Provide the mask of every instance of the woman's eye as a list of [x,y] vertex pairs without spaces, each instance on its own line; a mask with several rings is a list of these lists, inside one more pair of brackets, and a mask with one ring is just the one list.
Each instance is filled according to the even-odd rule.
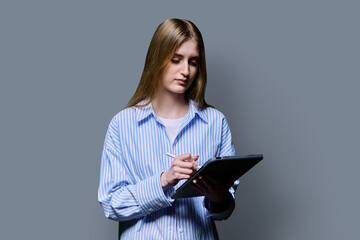
[[198,62],[191,61],[190,64],[191,65],[197,67],[198,66]]
[[180,63],[180,60],[178,59],[172,59],[171,62],[174,63]]

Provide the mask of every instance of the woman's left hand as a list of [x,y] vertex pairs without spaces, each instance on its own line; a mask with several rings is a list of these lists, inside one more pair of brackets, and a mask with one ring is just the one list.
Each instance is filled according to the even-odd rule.
[[222,182],[220,183],[213,178],[209,176],[199,176],[198,178],[193,180],[193,185],[197,190],[201,192],[212,201],[218,204],[226,203],[229,199],[230,196],[229,189],[234,183],[236,179],[236,176],[232,176],[229,180],[228,182]]

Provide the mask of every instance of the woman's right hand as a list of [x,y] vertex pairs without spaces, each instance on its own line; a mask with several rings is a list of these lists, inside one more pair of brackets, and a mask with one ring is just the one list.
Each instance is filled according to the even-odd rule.
[[196,161],[199,157],[198,155],[194,156],[192,156],[188,153],[187,153],[175,157],[169,169],[161,174],[160,179],[162,188],[165,190],[165,189],[176,185],[179,181],[183,179],[187,179],[191,177],[191,175],[195,173],[197,169],[197,166]]

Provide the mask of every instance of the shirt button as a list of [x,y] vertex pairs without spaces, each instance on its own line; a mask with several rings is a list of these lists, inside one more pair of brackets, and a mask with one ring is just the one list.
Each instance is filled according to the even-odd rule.
[[183,229],[181,228],[179,228],[179,232],[182,233],[183,231]]
[[151,212],[153,211],[153,208],[151,208],[147,209]]

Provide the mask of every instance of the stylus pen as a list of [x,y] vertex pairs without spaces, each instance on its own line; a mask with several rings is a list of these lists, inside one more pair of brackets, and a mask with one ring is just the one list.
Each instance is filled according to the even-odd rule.
[[[176,156],[170,153],[166,153],[166,155],[172,158],[175,158]],[[197,167],[197,171],[198,170],[203,166],[198,165]]]

